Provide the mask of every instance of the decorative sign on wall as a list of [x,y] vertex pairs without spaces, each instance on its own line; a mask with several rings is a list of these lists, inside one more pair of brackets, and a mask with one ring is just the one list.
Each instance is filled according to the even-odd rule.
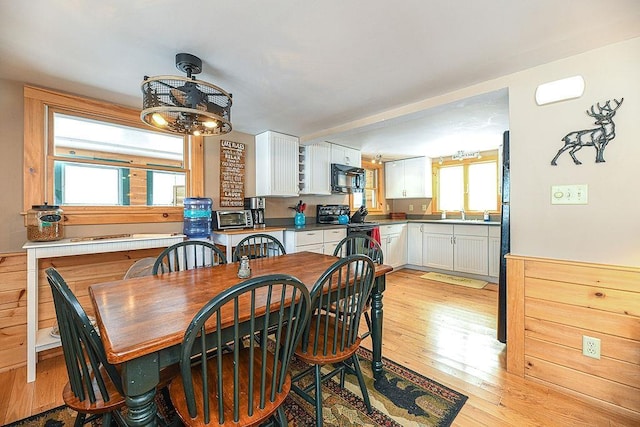
[[[556,166],[558,157],[563,153],[568,150],[571,157],[576,165],[583,164],[576,158],[575,153],[585,146],[593,146],[596,150],[596,163],[600,163],[605,162],[603,155],[607,145],[615,136],[615,124],[613,121],[616,111],[625,99],[621,97],[620,101],[614,99],[615,106],[611,107],[611,100],[608,100],[604,106],[600,106],[600,103],[591,106],[591,110],[586,110],[587,115],[594,118],[597,127],[570,132],[562,138],[565,145],[560,149],[552,160],[551,165]],[[598,112],[594,111],[597,106]]]
[[220,140],[220,207],[227,207],[242,208],[244,204],[245,161],[245,144],[226,140]]

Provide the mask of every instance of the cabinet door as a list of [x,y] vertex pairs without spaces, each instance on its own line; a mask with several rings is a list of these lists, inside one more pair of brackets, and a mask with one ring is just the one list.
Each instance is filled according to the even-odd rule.
[[361,153],[359,150],[347,147],[345,147],[344,154],[344,159],[346,163],[344,164],[351,166],[357,167],[361,167]]
[[453,270],[453,234],[444,234],[425,232],[423,235],[423,266],[425,266],[447,270]]
[[387,199],[398,199],[404,197],[404,189],[405,185],[404,180],[404,162],[401,161],[385,162],[385,195]]
[[387,248],[385,253],[389,255],[389,259],[385,258],[385,264],[388,264],[394,267],[398,267],[407,264],[407,256],[406,233],[406,226],[402,233],[389,235],[387,238]]
[[305,147],[304,172],[304,181],[303,194],[331,195],[331,175],[330,156],[331,152],[329,143],[312,144]]
[[500,255],[500,237],[489,237],[488,256],[488,275],[494,277],[499,277]]
[[419,266],[422,266],[423,251],[422,242],[423,237],[422,224],[410,223],[408,224],[407,239],[407,260],[408,264]]
[[299,190],[298,184],[299,176],[299,160],[298,137],[268,131],[256,136],[255,152],[256,174],[256,196],[298,196]]
[[456,271],[484,275],[488,275],[488,237],[482,236],[478,236],[456,235],[454,239],[454,270]]
[[404,196],[408,198],[415,198],[432,197],[431,174],[431,159],[424,157],[405,159],[404,162],[404,179],[405,187]]

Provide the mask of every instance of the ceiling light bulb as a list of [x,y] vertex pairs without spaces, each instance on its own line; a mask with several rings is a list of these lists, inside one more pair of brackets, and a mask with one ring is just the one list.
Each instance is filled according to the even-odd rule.
[[218,125],[216,121],[206,121],[202,123],[205,127],[210,129],[213,128],[217,127]]
[[166,119],[160,114],[159,113],[155,113],[152,115],[152,119],[157,125],[162,126],[166,126],[168,123]]
[[193,133],[193,136],[200,136],[201,132],[199,130],[195,130]]

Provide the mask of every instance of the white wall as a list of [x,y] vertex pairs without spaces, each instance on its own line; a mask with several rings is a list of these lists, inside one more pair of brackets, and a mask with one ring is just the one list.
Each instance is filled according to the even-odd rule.
[[[637,188],[640,178],[640,38],[635,39],[527,70],[509,77],[512,174],[511,208],[512,216],[512,254],[553,258],[619,265],[640,266],[640,192]],[[551,166],[550,161],[563,144],[560,138],[572,131],[594,127],[593,119],[584,112],[594,104],[625,97],[615,117],[616,135],[605,150],[605,163],[595,163],[595,148],[586,146],[576,154],[583,164],[575,166],[568,153],[561,154],[557,166]],[[579,74],[584,77],[586,84],[585,93],[581,98],[538,107],[533,99],[537,84]],[[550,205],[550,192],[552,184],[588,184],[589,205]]]

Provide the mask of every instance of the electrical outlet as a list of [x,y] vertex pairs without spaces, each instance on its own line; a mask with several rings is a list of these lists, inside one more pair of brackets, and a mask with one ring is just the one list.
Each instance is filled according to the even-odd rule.
[[414,209],[414,205],[410,204],[409,207],[408,205],[409,211],[413,211]]
[[600,359],[601,344],[601,340],[597,338],[587,336],[583,336],[582,343],[582,352],[585,356],[597,359]]
[[423,212],[426,212],[427,208],[427,205],[426,204],[422,204],[421,209]]
[[387,203],[386,208],[387,209],[385,210],[390,211],[390,207]]

